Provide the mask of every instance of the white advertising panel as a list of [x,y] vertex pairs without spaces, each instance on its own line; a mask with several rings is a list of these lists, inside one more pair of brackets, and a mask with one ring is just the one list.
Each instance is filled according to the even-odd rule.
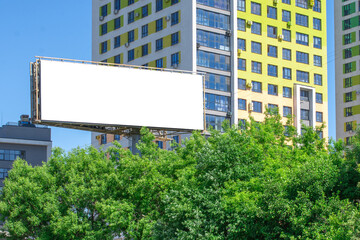
[[203,91],[202,76],[195,74],[141,69],[59,61],[41,60],[40,65],[40,121],[79,123],[137,127],[146,126],[152,128],[195,130],[204,130]]

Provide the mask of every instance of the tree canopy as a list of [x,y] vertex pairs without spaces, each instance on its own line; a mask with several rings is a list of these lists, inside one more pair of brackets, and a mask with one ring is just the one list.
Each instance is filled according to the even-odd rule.
[[138,146],[142,156],[132,154],[117,143],[105,151],[95,149],[91,147],[75,149],[67,153],[58,148],[54,149],[50,160],[39,167],[29,166],[26,161],[20,159],[15,161],[3,188],[0,198],[0,213],[4,223],[4,229],[10,233],[9,239],[111,239],[122,235],[128,239],[286,239],[360,239],[360,215],[358,203],[360,199],[360,177],[358,165],[360,161],[360,132],[353,139],[349,147],[342,141],[327,143],[319,137],[316,130],[307,127],[301,137],[297,135],[290,121],[285,129],[278,114],[269,114],[262,124],[252,120],[241,126],[233,127],[224,124],[222,133],[211,129],[211,135],[205,136],[196,131],[182,146],[176,146],[174,151],[160,150],[154,142],[155,137],[145,128],[141,130],[142,139]]

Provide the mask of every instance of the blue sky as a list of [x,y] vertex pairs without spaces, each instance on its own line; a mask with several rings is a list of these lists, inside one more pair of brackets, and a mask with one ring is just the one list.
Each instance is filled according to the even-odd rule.
[[[2,34],[0,38],[0,72],[0,125],[10,122],[16,122],[21,114],[30,114],[30,100],[29,63],[35,60],[35,56],[57,57],[74,59],[91,60],[91,0],[70,0],[54,1],[44,0],[22,1],[10,1],[0,0],[0,21]],[[333,1],[327,1],[328,45],[329,123],[329,135],[335,139],[335,121],[334,58]],[[52,134],[53,146],[58,146],[66,150],[81,146],[90,145],[90,132],[57,128],[52,128]]]

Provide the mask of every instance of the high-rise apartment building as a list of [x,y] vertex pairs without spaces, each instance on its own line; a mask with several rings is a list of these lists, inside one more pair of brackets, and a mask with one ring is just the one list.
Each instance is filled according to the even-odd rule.
[[[92,55],[94,61],[98,61],[163,68],[172,68],[206,73],[205,89],[206,123],[220,130],[222,121],[229,119],[232,125],[252,117],[257,121],[263,121],[266,108],[277,108],[286,121],[288,115],[295,115],[294,123],[301,134],[301,124],[312,126],[320,125],[328,120],[327,79],[326,12],[326,1],[314,0],[220,0],[213,1],[205,0],[93,0],[93,34]],[[186,97],[186,93],[178,92],[174,88],[174,97]],[[322,133],[323,138],[329,135],[326,127]],[[92,134],[93,142],[97,142],[95,139],[97,134]],[[102,137],[98,137],[99,143]]]
[[338,139],[343,139],[348,142],[350,138],[354,135],[357,126],[360,122],[360,104],[358,99],[360,98],[360,73],[359,69],[360,63],[360,1],[356,0],[336,0],[334,6],[335,16],[335,20],[334,24],[335,28],[335,57],[336,87],[336,134]]

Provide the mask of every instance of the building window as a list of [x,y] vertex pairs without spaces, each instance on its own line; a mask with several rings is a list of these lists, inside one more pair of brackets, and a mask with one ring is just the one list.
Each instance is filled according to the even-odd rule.
[[157,39],[156,42],[156,51],[158,51],[162,49],[163,49],[163,38],[159,38],[161,39]]
[[146,5],[142,7],[142,18],[146,17],[147,15],[148,17],[148,5]]
[[309,38],[307,34],[299,33],[297,31],[296,36],[296,43],[303,45],[304,45],[308,46],[309,44]]
[[116,18],[114,20],[114,28],[115,30],[120,28],[121,26],[121,21],[120,17]]
[[135,19],[135,15],[134,11],[132,11],[128,13],[128,24],[132,23],[132,21],[133,23]]
[[314,48],[318,48],[321,49],[322,47],[321,38],[317,37],[315,37],[313,38],[314,44]]
[[10,150],[0,149],[0,161],[13,161],[17,159],[18,157],[24,160],[25,160],[25,151],[19,150]]
[[238,18],[237,21],[237,29],[240,31],[246,31],[246,20]]
[[212,1],[206,0],[197,0],[196,2],[199,4],[201,4],[216,8],[226,10],[230,10],[229,6],[230,4],[229,5],[229,0],[215,0],[217,1],[210,0]]
[[262,104],[261,102],[253,101],[252,100],[253,112],[263,113],[262,112]]
[[175,45],[179,43],[179,32],[178,32],[171,34],[171,45]]
[[179,53],[175,53],[171,55],[171,66],[178,65],[179,63]]
[[307,53],[296,51],[296,62],[302,63],[309,64],[309,54]]
[[163,149],[163,141],[156,141],[156,143],[159,149]]
[[173,136],[172,139],[172,143],[180,144],[178,143],[180,143],[180,139],[179,136]]
[[171,26],[175,25],[179,23],[179,12],[175,12],[171,14]]
[[300,100],[303,101],[307,101],[308,103],[309,99],[309,94],[310,96],[309,91],[305,90],[300,90]]
[[278,105],[274,104],[268,104],[268,107],[269,113],[273,114],[275,111],[277,115],[278,111]]
[[128,32],[128,43],[130,43],[134,41],[135,35],[134,30],[132,30]]
[[296,13],[296,24],[301,26],[308,27],[308,16]]
[[142,45],[142,56],[144,56],[148,55],[148,44],[144,44],[146,45]]
[[161,17],[160,19],[156,20],[156,32],[161,31],[163,28],[163,20]]
[[121,63],[120,58],[120,54],[115,56],[114,57],[114,63],[119,64]]
[[344,64],[344,73],[349,73],[353,71],[354,71],[354,70],[356,67],[356,62],[352,62]]
[[120,10],[121,9],[121,5],[120,1],[122,0],[115,0],[114,2],[115,8],[114,6],[115,10]]
[[317,12],[321,12],[321,1],[319,0],[314,0],[314,2],[313,11]]
[[292,89],[288,87],[283,87],[283,97],[290,98],[292,98]]
[[225,117],[219,116],[210,115],[206,115],[206,128],[209,129],[210,127],[210,126],[214,129],[220,131],[222,131],[222,124],[225,119]]
[[301,109],[300,114],[301,112],[301,120],[308,120],[306,121],[310,120],[309,115],[309,110],[305,109]]
[[268,33],[267,36],[273,38],[277,38],[277,27],[271,26],[268,25],[267,28]]
[[202,46],[228,51],[230,50],[230,38],[225,36],[224,34],[215,33],[201,30],[199,29],[197,29],[197,43],[198,43]]
[[101,35],[103,35],[107,33],[107,23],[103,24],[101,26]]
[[262,84],[261,82],[253,81],[252,82],[252,91],[255,92],[261,93],[262,91]]
[[283,48],[282,52],[282,56],[284,60],[291,60],[291,50],[289,49]]
[[277,97],[278,93],[278,86],[272,84],[268,84],[268,94],[271,95],[276,95]]
[[322,65],[322,56],[314,55],[314,66],[316,66],[321,67]]
[[252,64],[252,71],[253,73],[257,73],[261,74],[262,72],[262,63],[260,62],[253,61],[251,62]]
[[353,57],[352,56],[352,49],[354,48],[346,48],[348,49],[344,49],[344,57],[345,59]]
[[120,135],[116,134],[114,136],[114,140],[116,141],[120,141]]
[[315,18],[313,18],[313,28],[316,30],[321,30],[321,19]]
[[245,51],[246,51],[246,40],[244,39],[238,39],[238,49]]
[[253,22],[251,26],[251,32],[254,34],[261,35],[261,23],[255,22]]
[[346,108],[345,109],[345,117],[348,117],[353,115],[352,108],[353,107],[348,107]]
[[121,36],[117,36],[115,37],[114,38],[114,48],[116,48],[120,47],[120,42],[121,44],[120,37]]
[[291,21],[291,15],[290,11],[284,10],[282,10],[282,21],[287,22]]
[[226,15],[212,12],[201,9],[198,8],[196,11],[197,15],[196,18],[197,24],[216,28],[225,30],[229,30],[230,28],[230,17]]
[[227,71],[231,70],[230,69],[230,57],[228,56],[223,55],[214,53],[206,52],[199,50],[197,52],[197,65],[200,66],[215,69]]
[[11,169],[4,168],[0,168],[0,179],[6,179],[4,178],[8,177],[8,171]]
[[173,5],[179,2],[179,0],[171,0],[171,5]]
[[108,15],[108,5],[107,4],[101,7],[101,16],[104,17]]
[[308,7],[308,0],[295,0],[295,2],[296,6],[307,9]]
[[108,48],[107,47],[107,41],[103,42],[101,44],[101,53],[103,53],[107,52]]
[[269,6],[267,6],[267,16],[268,18],[277,19],[277,9],[273,7]]
[[237,6],[239,7],[237,7],[239,11],[241,11],[245,12],[246,10],[246,5],[245,0],[237,0]]
[[144,25],[142,27],[142,38],[148,36],[148,24]]
[[253,2],[251,2],[251,12],[252,14],[261,15],[261,4]]
[[282,0],[282,3],[288,4],[292,4],[290,2],[290,0]]
[[346,45],[352,42],[353,42],[351,37],[351,33],[349,33],[344,35],[343,36],[343,41],[344,45]]
[[238,109],[241,110],[247,110],[246,105],[246,100],[244,99],[238,99]]
[[322,104],[323,102],[323,95],[320,93],[316,93],[316,103],[318,103]]
[[297,81],[302,82],[309,83],[309,73],[307,72],[302,71],[298,70],[296,72],[297,76],[295,77],[297,77]]
[[322,75],[318,74],[314,74],[314,83],[315,85],[319,85],[322,86]]
[[128,62],[132,61],[133,59],[134,61],[134,49],[130,50],[128,52]]
[[101,144],[106,144],[107,142],[107,134],[101,134]]
[[252,41],[251,44],[251,52],[253,53],[262,54],[262,45],[261,43]]
[[291,80],[292,78],[292,72],[290,68],[283,67],[283,78],[286,79]]
[[345,124],[346,128],[345,126],[347,133],[349,131],[353,131],[353,122],[346,122]]
[[163,0],[156,0],[156,11],[159,11],[163,9]]
[[246,71],[246,60],[244,59],[239,58],[238,61],[238,70],[241,70]]
[[347,92],[349,93],[345,93],[345,102],[349,102],[353,101],[353,93],[351,92]]
[[290,107],[284,106],[283,109],[283,117],[290,117],[292,114],[292,108]]
[[132,4],[134,4],[134,0],[128,0],[128,6]]
[[163,59],[161,58],[162,59],[158,59],[155,61],[157,69],[158,68],[163,68]]
[[270,76],[277,77],[278,75],[278,67],[276,65],[272,65],[268,64],[268,76]]
[[226,96],[217,95],[208,93],[205,93],[205,101],[206,109],[211,110],[226,112],[230,111],[230,98]]
[[210,89],[218,90],[221,91],[230,92],[230,77],[216,74],[208,73],[205,76],[205,88]]
[[243,79],[238,78],[238,89],[245,90],[246,90],[246,81],[247,80]]
[[316,112],[316,122],[323,122],[323,113],[321,112]]
[[348,77],[350,78],[345,78],[345,88],[352,87],[352,77]]
[[284,41],[291,42],[291,31],[289,30],[283,29],[282,32],[283,37],[284,35],[283,39]]
[[277,58],[278,57],[277,52],[277,48],[276,46],[268,45],[268,56]]

